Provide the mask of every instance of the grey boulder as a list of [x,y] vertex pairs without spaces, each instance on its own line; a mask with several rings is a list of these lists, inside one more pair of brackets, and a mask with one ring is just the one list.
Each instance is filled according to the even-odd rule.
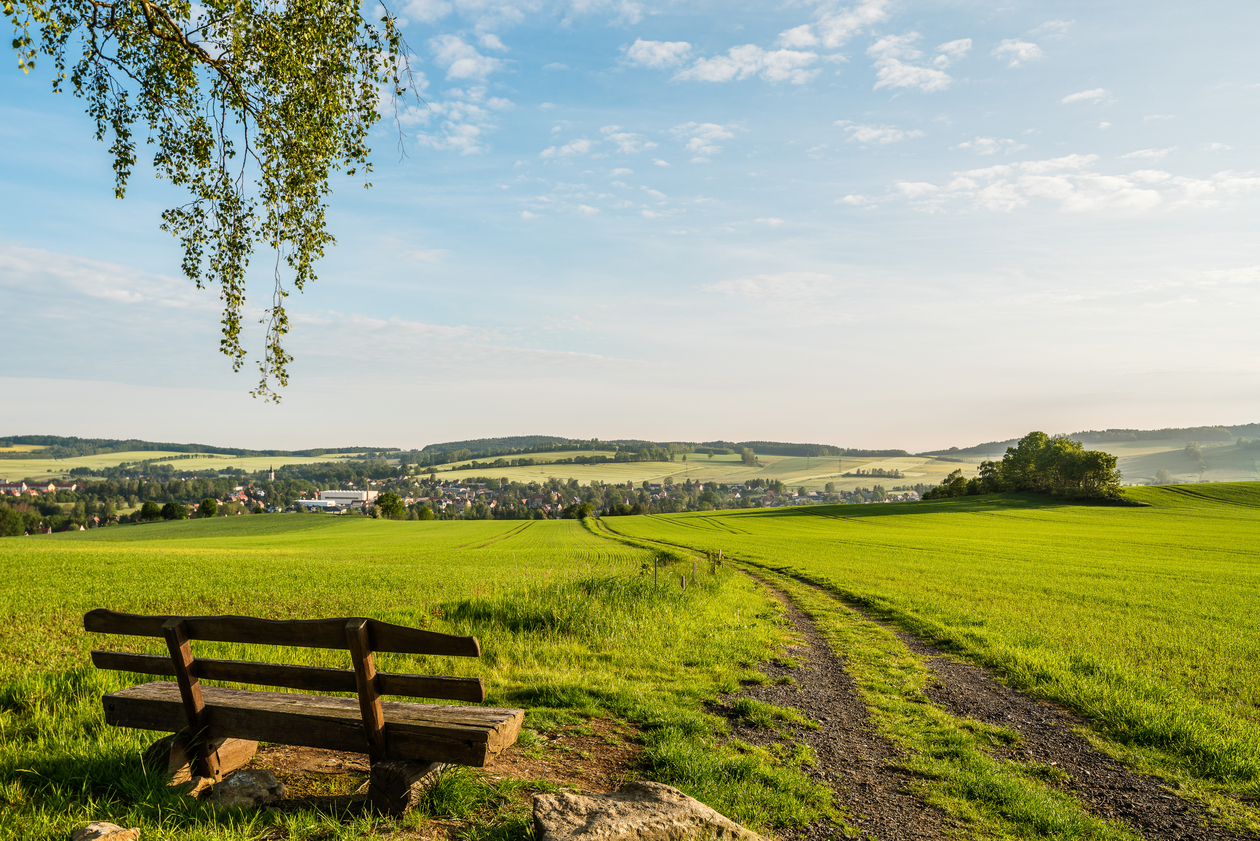
[[714,839],[718,841],[767,841],[763,837],[733,822],[709,807],[671,787],[657,782],[636,782],[625,785],[617,792],[605,795],[580,795],[568,793],[534,795],[535,836],[540,841],[678,841],[693,838]]
[[263,769],[242,769],[233,773],[214,786],[209,798],[210,803],[220,809],[245,808],[255,808],[269,804],[284,798],[285,788],[270,771]]
[[75,831],[72,836],[72,841],[137,841],[140,832],[139,828],[125,829],[109,822],[94,822]]

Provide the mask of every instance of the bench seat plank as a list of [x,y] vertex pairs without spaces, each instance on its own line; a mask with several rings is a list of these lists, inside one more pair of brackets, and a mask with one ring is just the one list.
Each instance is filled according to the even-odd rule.
[[[365,739],[358,699],[301,694],[202,687],[208,726],[215,735],[352,752],[364,752]],[[386,724],[387,758],[449,762],[482,768],[516,739],[525,713],[518,709],[471,707],[384,701],[383,705]],[[176,682],[155,681],[104,696],[105,720],[110,725],[175,732],[188,726]]]

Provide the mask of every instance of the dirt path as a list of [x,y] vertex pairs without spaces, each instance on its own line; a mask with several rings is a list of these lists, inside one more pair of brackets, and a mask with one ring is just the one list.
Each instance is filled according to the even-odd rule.
[[[1093,814],[1127,823],[1134,832],[1154,841],[1257,841],[1255,836],[1236,834],[1206,822],[1202,805],[1181,799],[1157,779],[1136,774],[1092,747],[1077,731],[1083,722],[1057,707],[1030,698],[995,682],[983,669],[951,660],[938,650],[905,632],[896,632],[910,649],[924,659],[938,681],[927,692],[932,701],[951,713],[1000,726],[1020,734],[1023,743],[995,755],[1002,758],[1056,765],[1071,778],[1064,786]],[[956,823],[950,817],[905,792],[908,775],[889,764],[897,758],[896,749],[871,729],[864,706],[842,660],[832,654],[811,620],[778,591],[759,581],[787,606],[787,614],[803,644],[789,649],[789,656],[800,659],[802,668],[791,669],[769,662],[760,668],[770,676],[790,675],[797,684],[753,686],[745,694],[779,706],[796,708],[822,724],[818,731],[802,731],[799,737],[814,749],[820,766],[816,773],[832,786],[839,805],[847,809],[854,824],[880,840],[945,838]],[[810,841],[830,837],[826,826],[812,826],[789,836]],[[767,742],[768,732],[736,727],[738,736],[752,742]]]
[[[802,644],[789,648],[787,655],[799,661],[798,669],[765,662],[759,668],[772,677],[791,676],[796,685],[763,685],[750,687],[742,694],[783,707],[794,707],[820,724],[818,731],[802,730],[797,736],[814,750],[820,766],[813,773],[832,787],[838,805],[848,812],[850,822],[866,833],[882,840],[911,839],[918,841],[936,841],[948,838],[954,821],[941,811],[927,806],[905,790],[910,775],[892,766],[898,755],[894,747],[875,732],[868,719],[867,710],[841,660],[833,655],[808,616],[795,608],[782,593],[770,591],[786,605],[788,615]],[[785,834],[787,838],[820,841],[834,837],[831,824],[820,824]],[[731,726],[738,737],[755,744],[765,744],[774,737],[770,731],[738,726],[736,719]]]

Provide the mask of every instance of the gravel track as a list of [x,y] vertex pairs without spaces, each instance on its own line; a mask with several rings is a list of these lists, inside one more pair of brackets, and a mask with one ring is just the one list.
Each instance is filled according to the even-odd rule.
[[[1202,804],[1182,799],[1161,780],[1135,773],[1094,748],[1078,731],[1085,722],[1058,707],[1026,696],[993,680],[985,670],[953,660],[922,640],[881,622],[895,632],[914,653],[922,657],[935,679],[926,692],[932,702],[953,714],[1006,728],[1021,735],[1020,744],[994,752],[995,757],[1057,766],[1070,777],[1063,785],[1090,813],[1127,824],[1135,833],[1153,841],[1257,841],[1257,836],[1237,834],[1207,822]],[[812,747],[820,765],[813,773],[828,783],[855,826],[877,839],[942,839],[955,835],[959,824],[937,808],[927,806],[907,791],[910,775],[894,766],[899,751],[872,729],[861,697],[841,658],[833,655],[811,620],[782,593],[756,579],[787,607],[787,616],[801,642],[786,653],[801,663],[794,669],[772,663],[761,664],[761,670],[772,677],[791,675],[796,685],[757,685],[741,693],[779,706],[795,708],[821,724],[818,731],[801,730],[794,736]],[[833,837],[834,827],[820,823],[788,834],[790,840],[815,841]],[[731,726],[738,737],[761,745],[774,740],[773,732],[741,726],[735,718]]]

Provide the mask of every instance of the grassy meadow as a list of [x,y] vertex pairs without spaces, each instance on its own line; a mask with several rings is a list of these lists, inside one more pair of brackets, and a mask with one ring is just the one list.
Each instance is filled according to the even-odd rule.
[[[676,785],[767,832],[829,813],[829,796],[801,773],[802,756],[788,762],[761,749],[720,742],[724,721],[702,712],[702,704],[738,687],[751,665],[773,656],[785,642],[778,611],[745,577],[724,569],[687,589],[651,583],[651,552],[598,537],[579,521],[430,523],[276,515],[167,523],[0,541],[0,610],[6,630],[0,642],[0,838],[60,839],[90,820],[107,818],[123,826],[141,826],[145,838],[256,838],[265,826],[279,823],[291,838],[358,838],[373,827],[372,818],[348,821],[314,813],[223,815],[171,792],[140,761],[141,753],[162,734],[102,725],[100,694],[152,678],[95,671],[87,659],[93,646],[163,653],[159,640],[91,636],[82,631],[82,614],[96,606],[141,613],[237,614],[283,619],[364,615],[395,623],[480,637],[484,654],[477,659],[381,655],[378,668],[391,671],[481,676],[487,683],[489,705],[527,708],[525,746],[552,728],[599,716],[630,722],[642,733],[642,774]],[[347,667],[344,652],[194,643],[197,655]],[[505,799],[494,820],[513,838],[527,832],[524,805]]]
[[[723,720],[704,712],[704,704],[756,677],[749,667],[781,652],[787,638],[780,607],[736,567],[761,575],[814,617],[826,641],[844,658],[878,728],[901,749],[917,794],[955,817],[968,838],[1133,839],[1131,829],[1093,817],[1058,786],[1055,769],[995,758],[993,750],[1018,736],[950,715],[926,700],[927,666],[886,627],[851,608],[912,631],[962,658],[993,668],[1001,680],[1081,713],[1096,744],[1138,769],[1161,776],[1205,803],[1229,826],[1260,834],[1260,506],[1260,482],[1129,488],[1132,506],[1068,504],[1031,495],[996,495],[897,505],[829,506],[567,521],[406,522],[280,515],[165,523],[0,541],[0,606],[7,629],[0,642],[0,838],[63,839],[73,827],[99,817],[144,828],[145,838],[253,839],[277,823],[293,838],[351,838],[396,825],[310,813],[220,815],[174,794],[144,770],[139,755],[159,734],[103,727],[99,695],[147,678],[94,671],[86,658],[92,646],[163,652],[154,639],[93,639],[82,631],[82,614],[96,606],[141,613],[235,613],[277,618],[358,615],[481,638],[485,655],[478,660],[382,655],[384,670],[483,676],[491,704],[526,707],[525,750],[542,743],[538,735],[597,715],[633,724],[643,750],[635,773],[679,786],[732,817],[770,833],[825,816],[842,823],[826,791],[808,778],[809,753],[756,748],[730,737]],[[470,837],[527,837],[526,808],[510,792],[547,789],[545,780],[480,785],[493,809]],[[198,655],[344,666],[340,652],[197,644]],[[683,592],[676,582],[688,559],[720,551],[730,561]],[[657,556],[682,561],[653,586],[650,561]]]
[[1260,829],[1260,814],[1216,797],[1226,793],[1253,798],[1260,794],[1260,552],[1260,482],[1128,489],[1142,507],[1073,505],[1033,496],[997,495],[888,506],[843,506],[606,520],[608,527],[635,539],[696,547],[817,584],[844,600],[898,624],[970,660],[994,668],[1011,684],[1072,708],[1090,720],[1111,751],[1137,765],[1175,779]]

